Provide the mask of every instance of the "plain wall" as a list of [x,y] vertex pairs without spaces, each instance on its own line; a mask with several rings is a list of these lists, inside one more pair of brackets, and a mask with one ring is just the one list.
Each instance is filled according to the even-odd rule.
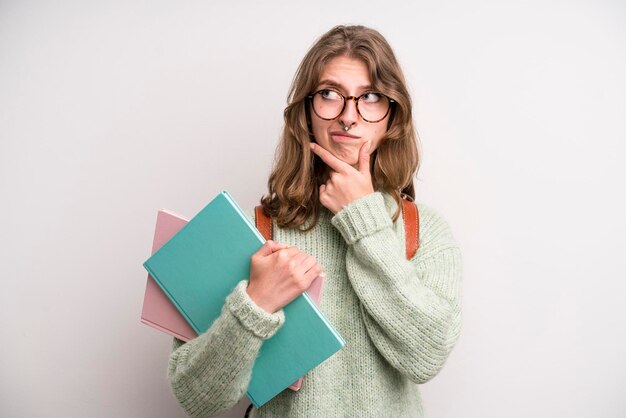
[[623,417],[626,412],[626,326],[624,156],[626,149],[626,5],[620,1],[319,1],[315,2],[135,1],[1,1],[0,6],[0,331],[0,417],[183,417],[165,378],[171,339],[139,322],[146,277],[142,264],[149,255],[157,210],[164,207],[192,217],[219,191],[228,189],[244,208],[253,207],[264,192],[280,129],[288,87],[301,58],[317,37],[337,23],[362,23],[382,31],[396,51],[412,93],[424,160],[417,180],[418,198],[445,215],[462,247],[464,262],[464,331],[443,372],[422,388],[427,417]]

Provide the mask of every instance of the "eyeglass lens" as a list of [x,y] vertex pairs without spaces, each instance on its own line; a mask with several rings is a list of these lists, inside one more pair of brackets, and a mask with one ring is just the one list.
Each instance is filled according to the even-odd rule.
[[[364,120],[370,122],[377,122],[385,118],[388,112],[390,104],[389,99],[380,93],[368,92],[355,99],[357,107],[359,113]],[[319,117],[325,119],[334,119],[342,113],[346,99],[343,95],[333,90],[321,90],[313,95],[312,105],[315,112]]]

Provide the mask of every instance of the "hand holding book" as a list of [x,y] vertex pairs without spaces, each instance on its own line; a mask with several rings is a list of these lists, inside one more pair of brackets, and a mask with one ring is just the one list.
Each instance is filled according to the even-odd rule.
[[[167,297],[197,334],[204,333],[220,315],[226,299],[241,280],[248,277],[262,285],[270,277],[251,275],[251,260],[263,246],[266,241],[228,193],[222,192],[214,199],[145,262],[144,266]],[[285,277],[295,278],[291,283],[296,290],[289,303],[284,299],[275,305],[275,309],[283,308],[286,320],[276,334],[264,341],[256,358],[247,391],[247,395],[256,407],[260,407],[312,369],[342,348],[345,342],[325,317],[305,290],[307,286],[302,282],[312,283],[311,288],[319,295],[323,279],[313,272],[317,262],[294,247],[285,249],[283,244],[274,243],[263,249],[254,264],[268,262],[261,270],[289,272],[289,264],[294,265],[296,273],[278,275],[272,280],[285,281]],[[277,285],[270,286],[266,284],[260,289],[274,292]],[[282,265],[277,261],[284,258]]]
[[321,266],[317,262],[315,258],[301,251],[296,247],[292,247],[269,240],[252,256],[250,276],[247,292],[251,299],[260,307],[273,314],[289,303],[309,288],[314,279],[323,274]]

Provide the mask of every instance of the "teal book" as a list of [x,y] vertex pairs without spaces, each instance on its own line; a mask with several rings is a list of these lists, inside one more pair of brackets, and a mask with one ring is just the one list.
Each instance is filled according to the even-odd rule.
[[[219,315],[227,297],[239,281],[250,278],[250,258],[263,244],[265,240],[231,196],[225,191],[217,196],[143,264],[146,269],[196,332],[200,334],[207,330]],[[264,342],[253,368],[251,380],[246,395],[257,408],[261,406],[339,350],[345,345],[345,341],[324,316],[308,295],[304,293],[284,308],[285,322],[276,334]]]

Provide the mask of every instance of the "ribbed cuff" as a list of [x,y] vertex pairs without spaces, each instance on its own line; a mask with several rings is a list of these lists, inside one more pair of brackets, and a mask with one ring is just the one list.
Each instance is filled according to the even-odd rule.
[[374,192],[352,202],[340,211],[331,219],[331,223],[338,229],[348,244],[352,245],[357,241],[378,231],[392,225],[391,218],[387,211],[385,204],[383,195],[379,192]]
[[226,306],[245,328],[258,337],[266,340],[273,336],[278,330],[285,320],[284,314],[282,310],[272,314],[257,306],[247,293],[246,290],[248,282],[243,279],[235,288],[226,300]]

